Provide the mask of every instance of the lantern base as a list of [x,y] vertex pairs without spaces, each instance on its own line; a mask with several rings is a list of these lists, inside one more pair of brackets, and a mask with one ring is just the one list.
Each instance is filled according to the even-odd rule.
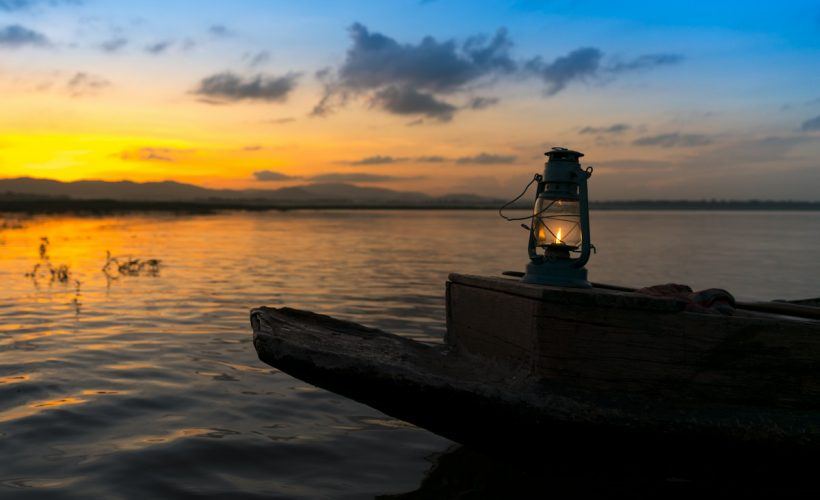
[[577,288],[592,288],[591,284],[587,279],[588,274],[587,269],[583,267],[579,268],[570,267],[559,263],[546,261],[541,263],[531,262],[526,266],[526,273],[522,279],[524,283]]

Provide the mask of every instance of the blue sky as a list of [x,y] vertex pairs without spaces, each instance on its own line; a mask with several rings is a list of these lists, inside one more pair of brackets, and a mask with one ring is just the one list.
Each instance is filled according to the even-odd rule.
[[28,175],[69,180],[84,177],[154,180],[167,178],[213,186],[273,188],[333,174],[360,184],[440,193],[454,190],[506,196],[540,168],[540,155],[547,146],[562,145],[582,150],[598,168],[595,188],[602,198],[777,198],[820,199],[820,6],[817,2],[697,2],[509,1],[502,2],[432,1],[212,1],[0,0],[0,85],[9,105],[0,120],[0,168],[5,175]]

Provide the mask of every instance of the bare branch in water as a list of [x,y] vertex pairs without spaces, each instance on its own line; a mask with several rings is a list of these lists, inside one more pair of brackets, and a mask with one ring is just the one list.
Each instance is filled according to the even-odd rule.
[[112,256],[110,251],[106,251],[106,262],[102,269],[108,278],[115,279],[121,276],[159,276],[161,260],[157,259],[139,259],[128,257],[122,257]]

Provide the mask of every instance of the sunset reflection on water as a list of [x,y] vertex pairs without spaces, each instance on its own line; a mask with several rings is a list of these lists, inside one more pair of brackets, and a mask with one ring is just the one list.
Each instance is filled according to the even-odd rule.
[[[524,268],[527,232],[487,211],[292,211],[203,215],[44,216],[28,217],[6,216],[7,226],[0,235],[0,455],[15,458],[5,463],[0,492],[4,498],[19,485],[81,496],[110,496],[120,487],[130,495],[259,493],[305,498],[372,495],[414,489],[430,465],[426,458],[449,447],[446,440],[384,416],[371,409],[302,383],[258,361],[252,345],[247,312],[253,307],[286,305],[332,315],[426,341],[438,342],[444,332],[444,283],[449,272],[492,274]],[[592,280],[639,286],[680,280],[698,288],[721,286],[744,298],[803,298],[818,295],[820,215],[813,213],[716,213],[602,212],[592,214],[592,240],[600,250],[589,263]],[[102,271],[108,250],[115,256],[161,260],[158,275],[108,276]],[[50,262],[69,266],[70,278],[66,283],[25,277],[39,259],[38,245],[47,236]]]

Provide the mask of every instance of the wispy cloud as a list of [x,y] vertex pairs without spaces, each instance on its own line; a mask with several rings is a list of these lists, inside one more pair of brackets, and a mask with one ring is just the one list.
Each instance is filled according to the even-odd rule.
[[250,52],[243,55],[243,61],[245,61],[249,67],[253,68],[261,65],[269,61],[272,57],[270,52],[266,50],[255,52]]
[[407,158],[398,158],[391,156],[375,155],[352,161],[342,162],[349,165],[381,165],[407,161]]
[[272,170],[261,170],[253,173],[254,178],[258,181],[263,182],[284,182],[296,180],[303,180],[315,183],[371,183],[394,182],[419,179],[424,177],[415,176],[413,177],[404,177],[380,174],[364,173],[336,172],[332,172],[310,176],[295,176]]
[[258,75],[246,78],[230,72],[223,72],[204,78],[193,93],[212,99],[216,99],[225,102],[232,102],[244,100],[255,100],[277,102],[284,102],[297,85],[297,81],[300,75],[296,73],[289,73],[282,76]]
[[820,131],[820,115],[818,116],[807,120],[801,124],[800,130],[805,132],[814,131]]
[[283,118],[278,118],[267,120],[264,122],[267,123],[279,125],[295,122],[297,118],[291,117],[281,117]]
[[677,64],[684,60],[683,56],[676,54],[650,54],[642,55],[630,60],[616,62],[609,64],[604,64],[604,51],[594,47],[586,47],[577,49],[548,63],[540,57],[533,58],[525,64],[524,69],[539,76],[546,85],[544,92],[546,96],[552,96],[563,90],[572,83],[612,79],[624,73],[646,70],[659,66]]
[[374,155],[355,160],[342,161],[338,163],[354,166],[385,165],[400,163],[429,163],[433,164],[444,163],[453,163],[462,165],[471,164],[481,165],[500,164],[507,164],[514,163],[517,159],[515,155],[495,154],[483,152],[475,155],[450,158],[444,156],[434,155],[407,157],[398,157],[386,155]]
[[76,72],[69,80],[66,86],[70,94],[74,97],[79,97],[97,94],[102,90],[112,85],[110,81],[102,77],[83,72]]
[[0,48],[19,48],[28,46],[35,47],[45,47],[50,45],[50,42],[46,36],[41,33],[30,29],[18,24],[12,24],[4,27],[0,28]]
[[164,53],[175,43],[171,40],[164,40],[162,41],[156,42],[145,46],[145,51],[150,54],[157,55]]
[[390,182],[420,179],[423,177],[416,176],[411,178],[405,177],[377,174],[365,173],[326,173],[307,178],[312,182],[321,183],[351,182],[353,183],[369,183]]
[[671,65],[681,63],[685,58],[679,54],[645,54],[631,60],[615,62],[607,68],[607,72],[618,73],[651,69],[655,67],[666,65]]
[[541,57],[537,57],[527,62],[526,69],[539,76],[547,86],[544,91],[546,95],[554,95],[562,90],[573,81],[584,81],[597,75],[599,71],[603,52],[596,48],[587,47],[574,50],[565,56],[560,57],[549,63],[544,62]]
[[460,164],[490,165],[499,164],[511,164],[516,162],[517,157],[513,155],[505,155],[485,153],[481,153],[473,156],[468,156],[460,157],[455,160],[455,163]]
[[177,161],[179,156],[192,152],[194,150],[186,149],[182,149],[158,147],[143,147],[125,151],[120,153],[120,158],[127,161],[148,161],[171,162]]
[[479,97],[471,98],[465,107],[470,109],[477,110],[485,109],[496,105],[500,102],[500,98],[490,97]]
[[83,0],[0,0],[0,11],[13,12],[30,9],[42,5],[52,6],[67,5],[81,5]]
[[617,123],[612,125],[595,127],[593,126],[586,126],[580,129],[578,133],[581,134],[599,135],[612,134],[620,134],[632,128],[629,124],[621,123]]
[[222,24],[213,24],[208,29],[208,33],[213,36],[223,38],[235,36],[235,32],[226,26]]
[[651,136],[647,136],[639,138],[633,141],[633,145],[640,146],[655,146],[664,148],[681,147],[694,147],[708,145],[714,143],[713,139],[709,136],[701,134],[691,134],[670,133]]
[[258,181],[265,182],[278,182],[292,180],[302,179],[302,176],[293,176],[279,172],[270,170],[260,170],[253,173],[254,178]]
[[123,48],[129,43],[129,39],[122,37],[116,37],[110,39],[103,42],[99,45],[100,49],[105,52],[112,53],[120,51]]

